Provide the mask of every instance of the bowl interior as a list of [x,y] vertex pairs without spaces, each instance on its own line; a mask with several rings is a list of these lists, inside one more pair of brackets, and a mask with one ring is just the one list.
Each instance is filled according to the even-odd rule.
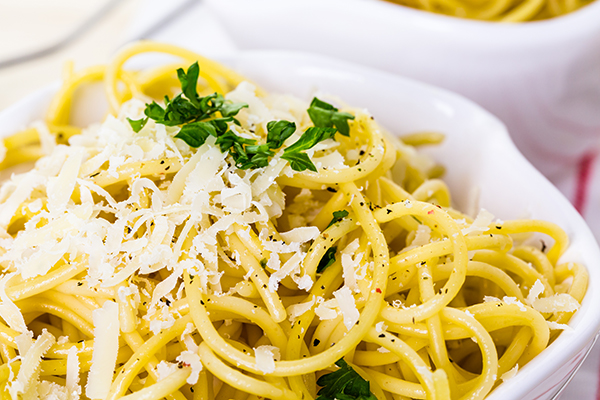
[[[379,123],[391,132],[398,135],[421,130],[435,130],[446,134],[447,138],[442,145],[428,150],[447,170],[445,180],[450,186],[455,208],[466,211],[475,192],[479,205],[503,220],[524,217],[545,219],[559,224],[571,238],[571,246],[562,260],[583,262],[589,270],[590,286],[581,308],[571,321],[572,331],[563,333],[550,347],[522,369],[516,377],[501,385],[490,395],[489,399],[520,399],[582,349],[594,336],[600,324],[600,307],[593,306],[600,303],[600,251],[589,230],[579,215],[562,195],[536,170],[520,154],[510,140],[506,129],[499,120],[475,104],[457,95],[412,80],[327,58],[299,53],[266,51],[244,53],[224,61],[250,79],[271,91],[293,94],[309,100],[316,91],[333,94],[350,105],[368,109]],[[57,85],[53,85],[38,92],[0,114],[0,136],[5,136],[22,128],[32,121],[41,118]]]

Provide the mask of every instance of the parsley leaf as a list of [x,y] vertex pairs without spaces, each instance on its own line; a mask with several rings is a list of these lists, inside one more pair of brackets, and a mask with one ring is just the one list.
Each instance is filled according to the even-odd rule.
[[347,210],[339,210],[333,212],[333,217],[331,221],[327,227],[328,228],[336,223],[341,221],[350,214],[349,213]]
[[317,380],[317,384],[323,387],[319,390],[317,400],[378,400],[370,391],[370,383],[364,379],[342,359],[334,363],[341,368],[334,372],[322,376]]
[[312,101],[307,111],[311,120],[316,127],[335,127],[343,136],[349,136],[349,129],[348,120],[354,120],[354,116],[346,112],[341,112],[336,108],[330,104],[323,101],[315,97]]
[[317,173],[317,169],[310,159],[307,154],[301,152],[301,151],[310,149],[320,142],[333,137],[337,131],[333,128],[309,127],[296,142],[285,149],[281,158],[289,161],[291,168],[296,171],[303,171],[307,169]]
[[[238,114],[241,109],[243,108],[247,108],[249,106],[245,103],[236,103],[225,101],[221,106],[219,111],[220,111],[222,116],[225,117],[232,117]],[[238,121],[234,119],[234,122],[239,125]]]
[[155,102],[153,101],[152,103],[148,104],[146,104],[146,109],[145,107],[144,114],[150,119],[152,119],[160,123],[160,121],[164,121],[165,115],[165,110],[159,105]]
[[309,127],[297,141],[288,147],[283,152],[288,153],[298,152],[303,150],[307,150],[313,147],[320,142],[330,138],[333,138],[336,132],[335,128],[319,127]]
[[[221,137],[230,133],[235,136],[230,130],[229,132],[227,123],[233,119],[231,116],[227,118],[218,118],[207,121],[198,121],[183,125],[179,132],[174,137],[184,140],[190,147],[199,147],[203,145],[209,135],[212,136],[217,137],[217,144],[220,144]],[[227,147],[221,146],[221,151],[224,152],[231,147],[231,143]]]
[[[235,103],[225,99],[222,94],[216,93],[203,97],[200,97],[197,92],[197,87],[200,70],[198,63],[196,62],[189,67],[187,72],[180,68],[176,72],[183,91],[172,99],[165,97],[165,108],[154,102],[146,105],[144,112],[147,118],[155,120],[158,123],[168,126],[174,126],[197,122],[213,118],[218,111],[223,118],[228,118],[226,122],[232,121],[239,125],[239,123],[234,117],[243,108],[249,106],[244,103]],[[196,142],[203,142],[197,139]]]
[[197,82],[199,75],[199,66],[197,61],[188,68],[187,75],[181,67],[177,71],[178,78],[181,84],[182,92],[193,105],[197,107],[199,106],[199,97],[197,93]]
[[199,121],[190,124],[184,125],[175,137],[180,139],[192,147],[199,147],[203,145],[209,135],[216,136],[216,132],[215,127],[211,124],[204,122]]
[[236,142],[242,145],[246,144],[247,145],[251,145],[256,143],[256,140],[243,138],[237,135],[230,130],[219,136],[216,141],[216,144],[220,146],[221,153],[230,149]]
[[337,247],[330,247],[326,252],[318,264],[316,272],[320,273],[333,264],[336,260],[335,256],[337,249]]
[[144,127],[148,120],[148,118],[144,118],[137,120],[133,120],[129,118],[127,118],[127,119],[131,126],[134,131],[134,132],[138,133]]
[[308,169],[314,172],[318,172],[317,168],[312,162],[309,157],[306,153],[298,152],[284,152],[281,158],[288,161],[292,169],[296,171],[303,171]]
[[269,158],[273,156],[274,152],[269,149],[268,144],[263,144],[259,145],[249,145],[244,148],[246,152],[249,156],[249,160],[246,162],[238,166],[238,168],[243,169],[257,168],[266,167],[269,162]]
[[267,123],[267,143],[270,149],[277,149],[281,147],[284,143],[286,139],[290,137],[296,130],[296,126],[294,122],[285,121],[284,119],[279,121],[271,121]]

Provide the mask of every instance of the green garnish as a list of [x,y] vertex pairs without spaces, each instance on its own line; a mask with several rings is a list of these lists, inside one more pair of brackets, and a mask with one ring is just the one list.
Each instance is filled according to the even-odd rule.
[[259,263],[262,268],[265,269],[267,265],[267,260],[268,259],[265,258],[261,259]]
[[316,166],[312,162],[306,153],[301,152],[307,150],[313,147],[318,143],[329,138],[333,138],[337,130],[333,128],[315,127],[309,127],[295,143],[285,149],[281,158],[287,160],[294,171],[302,171],[308,169],[314,172],[317,172]]
[[333,217],[327,227],[328,228],[338,222],[339,222],[349,215],[349,212],[345,210],[339,210],[333,212]]
[[[199,66],[197,62],[188,67],[187,74],[181,67],[176,71],[183,91],[172,99],[165,97],[165,108],[154,102],[147,104],[144,112],[146,118],[139,120],[129,120],[133,130],[138,133],[148,120],[152,119],[158,123],[168,126],[173,126],[193,123],[213,118],[218,111],[221,115],[224,123],[231,121],[240,124],[233,117],[243,108],[249,106],[244,103],[234,103],[224,98],[221,94],[215,93],[201,98],[197,93],[197,82],[199,75]],[[196,148],[198,143],[203,144],[206,139],[203,131],[193,130],[194,134],[190,132],[179,137],[191,146]],[[202,131],[198,137],[193,135]]]
[[335,256],[337,249],[337,247],[330,247],[323,256],[318,265],[317,268],[316,273],[320,273],[333,264],[336,260]]
[[[154,102],[146,105],[144,112],[145,118],[137,120],[128,119],[133,130],[138,133],[150,119],[167,126],[181,126],[180,130],[174,137],[182,140],[191,147],[201,147],[210,136],[214,136],[221,152],[229,152],[239,169],[248,169],[266,167],[275,153],[296,130],[295,123],[283,120],[271,121],[267,124],[267,134],[266,143],[258,144],[256,140],[241,137],[228,128],[230,123],[241,125],[235,117],[241,109],[249,106],[244,103],[235,103],[225,99],[221,94],[215,93],[201,98],[197,92],[197,82],[200,70],[197,62],[188,67],[187,72],[180,68],[176,71],[183,91],[172,99],[165,97],[165,108]],[[317,173],[317,169],[305,152],[324,140],[333,138],[337,131],[344,135],[349,136],[348,119],[355,119],[351,114],[340,112],[333,106],[315,98],[307,111],[315,126],[307,129],[295,143],[284,149],[281,158],[288,161],[292,169],[296,171],[312,170]]]
[[144,127],[148,120],[148,118],[144,118],[137,120],[133,120],[129,118],[127,118],[133,130],[137,133]]
[[370,383],[364,379],[341,358],[335,363],[340,369],[331,373],[323,375],[317,380],[317,384],[322,387],[318,392],[318,396],[316,400],[378,400],[370,391]]
[[267,123],[267,143],[270,149],[275,149],[280,148],[284,144],[285,140],[291,136],[295,132],[296,128],[295,123],[283,120],[279,121],[271,121]]
[[316,127],[335,127],[343,136],[349,136],[349,129],[348,120],[354,120],[354,116],[346,112],[341,112],[332,105],[314,97],[307,111],[311,120]]

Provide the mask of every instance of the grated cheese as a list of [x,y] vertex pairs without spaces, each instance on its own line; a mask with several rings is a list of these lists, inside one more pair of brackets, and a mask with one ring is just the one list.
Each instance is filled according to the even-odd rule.
[[518,364],[514,364],[516,365],[511,369],[504,373],[500,378],[501,379],[504,381],[506,381],[515,377],[518,372],[519,368],[519,366]]
[[544,292],[545,288],[542,282],[538,279],[534,284],[529,291],[529,293],[526,300],[528,305],[532,306],[533,304],[539,297]]
[[422,246],[429,243],[431,239],[431,227],[422,224],[418,226],[413,239],[409,246],[405,247],[402,251],[403,252]]
[[92,364],[88,376],[88,381],[86,387],[86,396],[93,400],[98,399],[104,399],[108,394],[111,385],[119,347],[119,313],[117,303],[110,301],[106,301],[101,308],[97,309],[92,312],[94,325],[94,344],[92,356]]
[[278,347],[267,345],[261,345],[254,349],[256,362],[256,366],[259,370],[265,374],[272,373],[275,369],[275,361],[280,359],[280,351]]
[[158,376],[158,381],[162,381],[163,380],[178,370],[178,367],[176,363],[173,363],[162,360],[157,364],[156,368],[156,372]]
[[356,269],[360,267],[360,261],[362,260],[363,254],[362,253],[356,254],[356,257],[353,256],[359,248],[360,246],[358,239],[355,239],[344,248],[341,253],[341,262],[343,270],[343,274],[345,285],[354,292],[356,293],[360,291],[357,281]]
[[473,222],[470,226],[462,229],[461,231],[463,235],[467,235],[471,233],[481,233],[489,230],[489,225],[494,221],[494,215],[488,211],[482,208]]
[[375,324],[375,328],[377,333],[381,333],[387,330],[387,325],[382,321],[379,322]]
[[43,356],[55,342],[54,336],[44,329],[42,333],[28,349],[25,353],[21,353],[21,365],[16,378],[9,383],[7,388],[9,393],[13,399],[17,399],[20,393],[25,399],[28,394],[36,393],[39,382],[38,373]]
[[67,392],[69,400],[75,400],[79,399],[82,393],[81,388],[79,384],[80,365],[76,346],[72,346],[68,351],[67,360],[66,387]]
[[188,384],[193,385],[197,383],[199,375],[203,368],[199,355],[195,352],[187,350],[181,353],[176,359],[185,366],[191,367],[192,372],[188,377],[186,381]]
[[79,400],[80,397],[69,397],[69,394],[66,388],[56,383],[44,380],[42,380],[39,384],[34,398],[37,398],[45,400],[70,400],[75,399]]
[[360,315],[355,303],[355,300],[350,289],[346,286],[343,286],[342,288],[332,293],[338,302],[338,306],[343,317],[344,324],[349,331],[356,323],[359,319]]
[[572,312],[576,311],[579,307],[579,302],[574,298],[570,295],[566,293],[560,293],[552,296],[535,300],[532,304],[533,308],[538,311],[543,313],[566,312]]
[[546,321],[547,325],[548,325],[549,329],[554,330],[562,330],[570,332],[574,331],[573,330],[573,328],[566,324],[562,324],[552,321]]
[[318,305],[315,309],[315,313],[319,318],[321,320],[328,320],[335,319],[338,315],[338,311],[336,310],[337,306],[337,299],[330,299],[332,300],[325,301]]

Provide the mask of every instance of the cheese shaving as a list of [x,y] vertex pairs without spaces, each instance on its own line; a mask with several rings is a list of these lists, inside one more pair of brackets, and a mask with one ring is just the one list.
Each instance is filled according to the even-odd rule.
[[560,293],[549,297],[538,299],[532,302],[533,308],[538,311],[543,313],[564,312],[572,312],[576,311],[579,307],[579,302],[570,295],[566,293]]
[[517,363],[513,368],[504,373],[500,378],[501,379],[504,381],[506,381],[515,377],[518,372],[519,368],[519,366]]
[[101,308],[93,311],[94,333],[94,349],[92,355],[92,362],[86,387],[86,396],[93,400],[106,398],[109,392],[113,377],[113,371],[116,364],[117,354],[119,347],[119,312],[117,303],[110,301],[106,301]]
[[463,235],[468,235],[474,233],[481,233],[485,232],[489,230],[489,225],[494,221],[494,215],[488,211],[482,208],[477,215],[477,216],[473,222],[469,227],[465,228],[461,231]]
[[15,380],[11,381],[8,385],[8,391],[13,399],[17,398],[19,394],[34,393],[37,391],[37,387],[39,383],[38,378],[38,373],[42,359],[42,357],[55,342],[55,337],[45,330],[27,350],[27,352],[21,355],[22,362],[18,373]]
[[334,292],[333,294],[335,298],[338,302],[338,306],[342,314],[345,327],[349,330],[355,325],[358,320],[360,316],[359,312],[356,306],[355,300],[350,289],[346,285],[340,289]]
[[272,373],[275,369],[275,361],[280,359],[280,351],[278,347],[267,345],[262,345],[254,349],[256,361],[257,368],[265,374]]

